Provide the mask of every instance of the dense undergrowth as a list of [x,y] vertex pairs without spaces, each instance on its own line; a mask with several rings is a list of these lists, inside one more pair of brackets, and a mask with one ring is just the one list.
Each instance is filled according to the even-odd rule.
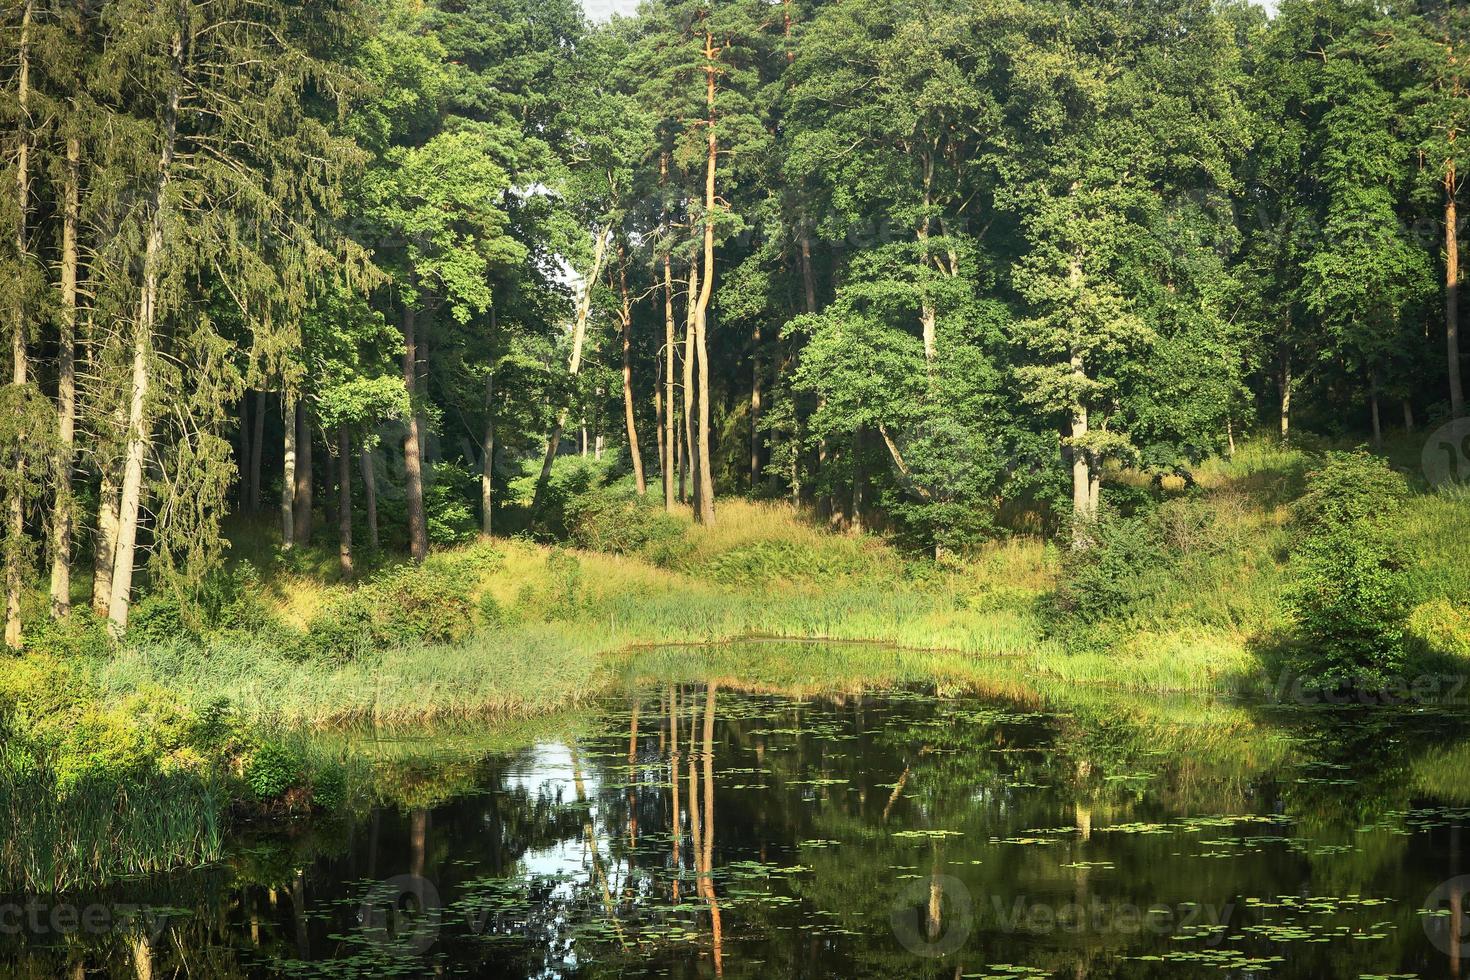
[[[325,753],[303,732],[322,727],[547,715],[624,683],[632,651],[758,636],[874,642],[873,652],[844,662],[854,684],[926,681],[947,686],[1175,694],[1279,692],[1282,677],[1322,669],[1330,678],[1459,669],[1470,660],[1470,495],[1415,487],[1368,458],[1256,442],[1198,469],[1193,486],[1150,486],[1117,473],[1105,493],[1108,517],[1091,531],[1096,546],[1082,554],[1021,536],[940,560],[904,553],[878,536],[836,534],[784,503],[722,500],[717,524],[705,528],[584,473],[555,497],[554,524],[442,549],[421,566],[383,560],[351,582],[337,581],[328,548],[276,552],[264,527],[237,533],[236,561],[188,604],[157,594],[138,604],[125,642],[114,646],[86,614],[44,628],[0,675],[0,812],[18,832],[0,847],[0,881],[47,888],[155,868],[148,862],[199,863],[216,852],[225,819],[332,809],[349,793],[348,756]],[[776,661],[746,665],[744,683],[801,688],[803,677],[832,674],[784,648]],[[724,648],[711,645],[700,659],[716,669]]]

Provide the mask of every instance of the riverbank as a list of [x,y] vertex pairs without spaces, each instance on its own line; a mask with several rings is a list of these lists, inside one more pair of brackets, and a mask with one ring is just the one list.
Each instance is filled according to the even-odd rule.
[[[350,582],[337,581],[326,548],[276,556],[265,531],[238,540],[236,563],[200,615],[154,597],[138,605],[127,641],[115,649],[84,619],[50,631],[0,675],[0,780],[10,788],[0,806],[23,815],[39,797],[58,803],[37,819],[65,825],[64,800],[81,801],[96,823],[93,852],[77,858],[100,877],[114,870],[105,842],[130,834],[109,809],[120,784],[132,787],[127,819],[161,828],[177,861],[208,860],[224,812],[303,815],[337,805],[353,753],[322,754],[312,731],[462,721],[503,723],[561,713],[633,681],[716,676],[742,689],[824,692],[917,684],[1071,703],[1124,698],[1137,705],[1181,704],[1181,712],[1216,696],[1278,695],[1292,680],[1276,652],[1291,639],[1292,624],[1282,598],[1290,576],[1290,503],[1300,495],[1314,456],[1262,443],[1198,469],[1193,489],[1118,483],[1130,530],[1082,571],[1053,544],[1022,535],[940,561],[906,554],[878,536],[833,533],[785,504],[723,500],[717,526],[703,527],[611,490],[571,522],[567,545],[496,538],[440,550],[421,566],[385,564]],[[1470,673],[1470,495],[1418,490],[1396,522],[1412,604],[1407,630],[1413,673]],[[164,786],[194,801],[177,823],[143,812]],[[750,636],[806,641],[736,646]],[[61,880],[37,863],[39,880]]]

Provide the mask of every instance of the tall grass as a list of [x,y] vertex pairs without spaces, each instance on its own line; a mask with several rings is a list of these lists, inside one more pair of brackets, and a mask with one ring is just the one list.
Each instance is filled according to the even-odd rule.
[[0,773],[0,819],[7,830],[0,840],[0,892],[60,891],[100,884],[124,875],[147,874],[219,860],[222,854],[222,824],[229,797],[221,779],[180,772],[113,779],[90,779],[59,792],[54,781],[41,771],[25,773]]

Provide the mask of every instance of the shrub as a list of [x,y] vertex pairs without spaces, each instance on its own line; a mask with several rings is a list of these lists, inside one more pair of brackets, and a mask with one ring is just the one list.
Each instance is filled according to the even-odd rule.
[[280,742],[271,741],[263,744],[252,753],[245,767],[244,780],[258,800],[265,801],[279,799],[291,789],[301,784],[305,773],[305,760],[299,751]]
[[112,644],[105,628],[106,621],[87,608],[74,608],[67,617],[59,621],[47,617],[39,620],[32,629],[28,629],[25,638],[25,646],[28,651],[44,656],[101,658],[110,654]]
[[1057,596],[1059,609],[1089,624],[1122,617],[1140,600],[1154,591],[1159,574],[1167,569],[1172,560],[1156,521],[1145,518],[1126,518],[1104,514],[1092,528],[1092,547],[1080,550],[1067,550],[1063,556],[1061,584]]
[[789,540],[767,539],[743,544],[713,556],[704,565],[704,573],[717,581],[735,584],[760,584],[774,581],[823,579],[860,572],[865,567],[860,554],[855,551],[841,548],[818,548]]
[[570,541],[579,548],[616,554],[642,554],[660,564],[667,564],[687,551],[684,524],[650,499],[624,495],[609,488],[586,493],[572,499],[564,506]]
[[330,603],[308,628],[303,649],[309,658],[341,660],[352,659],[368,651],[418,643],[455,643],[464,639],[474,626],[475,606],[471,599],[473,566],[458,567],[445,562],[432,561],[422,566],[403,566],[386,571],[368,583]]
[[1407,495],[1406,483],[1382,460],[1363,454],[1330,453],[1322,467],[1309,475],[1308,491],[1293,509],[1300,534],[1292,559],[1293,583],[1285,598],[1305,647],[1300,667],[1326,682],[1339,684],[1379,678],[1398,667],[1403,659],[1405,630],[1411,606],[1403,560],[1387,530],[1389,520]]

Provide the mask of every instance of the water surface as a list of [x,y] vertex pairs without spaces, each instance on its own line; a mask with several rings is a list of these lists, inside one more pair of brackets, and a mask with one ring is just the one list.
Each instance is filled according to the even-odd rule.
[[[0,921],[0,964],[23,976],[348,976],[989,977],[1456,977],[1470,975],[1470,933],[1462,897],[1470,887],[1470,723],[1450,709],[1269,710],[1233,704],[1195,704],[1179,712],[1109,696],[1060,708],[1037,699],[940,695],[921,689],[800,697],[688,682],[644,685],[526,735],[518,748],[487,747],[474,734],[379,740],[356,747],[379,756],[375,806],[305,829],[237,834],[226,865],[121,884],[101,895],[15,900]],[[17,903],[30,901],[35,918],[15,930]]]

